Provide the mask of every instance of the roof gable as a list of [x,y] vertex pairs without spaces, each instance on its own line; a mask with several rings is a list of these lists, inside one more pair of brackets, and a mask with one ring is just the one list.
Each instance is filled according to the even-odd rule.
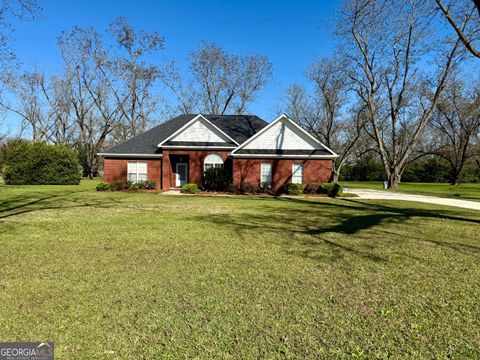
[[238,143],[213,124],[203,116],[200,114],[196,116],[189,122],[175,132],[158,144],[159,147],[169,143],[181,143],[186,144],[191,143],[193,144],[198,143],[215,144],[238,145]]
[[232,152],[232,154],[238,154],[295,155],[298,151],[299,155],[309,155],[336,157],[336,154],[312,136],[292,120],[285,115],[281,115],[271,123],[253,136]]

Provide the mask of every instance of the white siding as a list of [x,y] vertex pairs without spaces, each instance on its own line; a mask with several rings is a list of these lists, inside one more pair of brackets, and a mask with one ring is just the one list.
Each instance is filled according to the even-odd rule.
[[286,120],[278,121],[278,122],[251,142],[245,145],[244,149],[264,149],[273,150],[277,149],[288,150],[314,150],[320,146],[313,141]]
[[212,126],[202,119],[198,119],[176,136],[169,141],[199,142],[232,142],[228,138]]

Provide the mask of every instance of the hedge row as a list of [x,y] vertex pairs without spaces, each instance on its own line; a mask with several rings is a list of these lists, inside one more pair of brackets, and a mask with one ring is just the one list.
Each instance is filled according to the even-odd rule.
[[127,191],[150,190],[154,190],[156,187],[156,181],[145,180],[147,181],[142,181],[135,183],[128,181],[114,181],[110,183],[102,182],[97,185],[96,188],[97,191]]
[[6,184],[13,185],[28,185],[32,184],[53,185],[79,185],[81,177],[81,167],[79,163],[77,155],[72,149],[65,145],[50,145],[39,142],[32,143],[26,142],[19,142],[7,147],[3,150],[2,158],[3,168],[3,178]]
[[[284,193],[289,195],[314,194],[325,195],[331,197],[343,196],[343,189],[341,185],[337,183],[325,183],[320,185],[314,184],[307,184],[305,187],[303,184],[295,183],[288,183],[277,192],[280,193]],[[272,194],[272,190],[270,184],[264,183],[260,185],[256,185],[246,182],[239,187],[234,187],[230,184],[222,191],[229,193],[256,194]],[[190,183],[182,186],[181,191],[183,193],[194,194],[202,190],[211,191],[203,186],[201,188],[196,184]]]

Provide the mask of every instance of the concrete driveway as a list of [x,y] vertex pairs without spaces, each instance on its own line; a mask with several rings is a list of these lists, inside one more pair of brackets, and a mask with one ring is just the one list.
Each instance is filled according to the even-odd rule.
[[456,199],[422,195],[416,195],[394,192],[378,190],[362,189],[353,189],[345,188],[346,193],[356,194],[359,198],[364,199],[394,200],[412,201],[442,205],[452,206],[476,210],[480,210],[480,202]]

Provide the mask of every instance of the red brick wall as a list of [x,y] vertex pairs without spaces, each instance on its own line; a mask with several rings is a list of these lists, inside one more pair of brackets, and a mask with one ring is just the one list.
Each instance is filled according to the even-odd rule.
[[[209,154],[217,154],[223,157],[225,162],[228,157],[229,151],[173,150],[164,150],[162,159],[135,159],[131,158],[127,159],[109,158],[104,159],[104,178],[106,182],[110,182],[120,180],[127,180],[127,163],[130,161],[142,161],[147,162],[147,178],[156,182],[158,187],[167,190],[175,186],[175,175],[170,162],[170,155],[188,155],[189,163],[189,182],[200,184],[203,175],[204,159]],[[327,160],[307,159],[303,160],[281,159],[239,159],[233,159],[233,182],[235,186],[239,186],[245,182],[256,184],[260,184],[260,165],[263,161],[272,163],[272,187],[275,191],[285,184],[291,182],[292,163],[304,163],[304,184],[313,183],[318,184],[324,182],[331,181],[332,175],[332,160]]]
[[160,186],[160,174],[162,159],[135,159],[131,158],[127,159],[109,158],[104,158],[104,179],[106,182],[119,181],[123,181],[127,180],[127,162],[147,162],[147,176],[148,180],[151,180],[156,182],[158,189]]
[[229,151],[184,150],[163,150],[162,183],[162,189],[167,190],[175,186],[175,174],[170,159],[170,155],[183,155],[188,156],[189,168],[189,182],[199,184],[202,180],[204,165],[204,160],[207,155],[212,154],[217,154],[221,156],[225,162],[228,157]]
[[292,163],[303,163],[304,167],[304,176],[303,181],[305,185],[311,183],[319,184],[325,182],[331,181],[332,177],[332,160],[316,159],[304,159],[300,160],[288,159],[241,159],[235,158],[233,161],[233,180],[234,186],[239,186],[243,183],[248,182],[256,185],[260,183],[260,171],[261,163],[272,163],[272,188],[275,192],[284,184],[291,182],[292,168]]

